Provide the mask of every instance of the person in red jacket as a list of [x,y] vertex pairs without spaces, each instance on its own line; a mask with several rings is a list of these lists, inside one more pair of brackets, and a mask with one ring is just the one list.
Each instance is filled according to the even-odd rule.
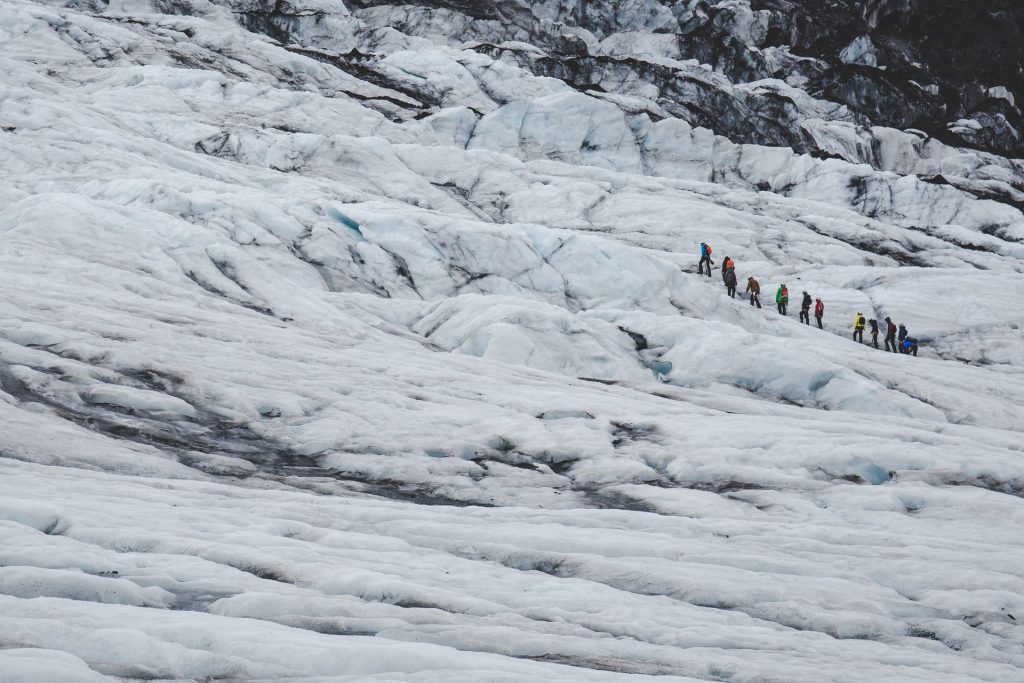
[[886,351],[890,351],[895,353],[898,352],[898,348],[896,338],[897,330],[897,326],[892,322],[890,317],[886,317],[885,321],[887,325],[886,334],[884,340]]
[[822,320],[824,312],[824,305],[821,299],[817,297],[815,307],[815,313],[814,313],[819,329],[823,329]]

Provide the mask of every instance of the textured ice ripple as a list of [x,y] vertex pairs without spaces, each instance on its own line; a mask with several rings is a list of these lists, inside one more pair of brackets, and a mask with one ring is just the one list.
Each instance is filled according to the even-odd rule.
[[[0,115],[0,242],[0,671],[13,680],[560,680],[1013,681],[1024,671],[1021,523],[1024,512],[1021,233],[1019,161],[948,146],[913,132],[857,125],[857,118],[788,84],[686,61],[659,28],[706,10],[639,3],[609,15],[605,3],[586,3],[599,19],[587,30],[553,28],[569,5],[539,2],[516,14],[503,2],[473,17],[463,2],[440,8],[298,3],[269,10],[244,3],[82,4],[16,1],[0,7],[0,65],[7,77]],[[789,98],[799,149],[757,146],[724,124],[738,101],[759,109]],[[704,238],[761,281],[767,310],[756,310],[694,274],[696,245]],[[887,355],[846,338],[855,311],[903,320],[925,344],[920,358]],[[775,285],[824,297],[826,333],[769,313]],[[749,48],[761,30],[743,2],[714,10],[740,20],[722,29]],[[714,104],[716,135],[679,108],[697,94]],[[556,73],[585,44],[586,72]],[[797,72],[803,68],[778,51],[765,54]]]

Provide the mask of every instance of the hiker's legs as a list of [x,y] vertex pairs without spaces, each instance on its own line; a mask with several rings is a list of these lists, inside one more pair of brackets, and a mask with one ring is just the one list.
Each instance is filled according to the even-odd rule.
[[817,325],[819,329],[823,329],[822,321],[822,317],[820,316],[815,316],[817,323]]

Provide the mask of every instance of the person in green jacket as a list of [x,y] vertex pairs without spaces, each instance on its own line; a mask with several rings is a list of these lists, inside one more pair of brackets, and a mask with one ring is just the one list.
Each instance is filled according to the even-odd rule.
[[779,313],[785,316],[786,314],[786,308],[788,304],[788,290],[785,284],[781,284],[777,290],[776,301]]

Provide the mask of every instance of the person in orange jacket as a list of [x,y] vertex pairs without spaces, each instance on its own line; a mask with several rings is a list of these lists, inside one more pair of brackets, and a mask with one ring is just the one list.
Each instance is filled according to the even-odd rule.
[[726,278],[728,270],[736,268],[734,262],[731,258],[727,256],[723,262],[721,269],[722,276],[724,282]]

